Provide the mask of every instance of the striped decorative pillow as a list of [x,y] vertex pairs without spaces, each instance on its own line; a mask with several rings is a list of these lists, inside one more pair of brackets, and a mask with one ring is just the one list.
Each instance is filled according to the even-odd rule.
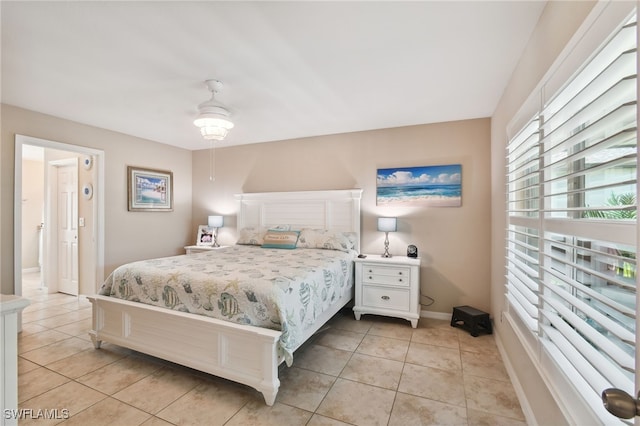
[[265,235],[263,241],[262,247],[265,248],[293,249],[295,250],[298,239],[299,231],[277,231],[269,230]]

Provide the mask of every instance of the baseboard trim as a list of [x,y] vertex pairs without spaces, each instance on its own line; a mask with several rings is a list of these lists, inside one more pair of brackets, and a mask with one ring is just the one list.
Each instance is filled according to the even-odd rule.
[[450,320],[451,318],[451,313],[446,313],[422,310],[420,313],[420,317],[427,318],[429,318],[441,320]]
[[523,387],[509,358],[500,336],[499,330],[494,327],[494,338],[507,373],[510,379],[524,415],[527,424],[532,425],[538,425],[535,415],[529,402]]

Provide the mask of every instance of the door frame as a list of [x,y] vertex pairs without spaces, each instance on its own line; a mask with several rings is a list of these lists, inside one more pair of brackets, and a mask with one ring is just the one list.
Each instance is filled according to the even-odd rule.
[[22,145],[31,145],[49,149],[54,149],[92,156],[95,168],[94,175],[94,197],[93,221],[94,225],[92,242],[94,255],[96,286],[104,281],[105,227],[105,170],[104,151],[91,148],[16,134],[15,139],[14,192],[14,295],[22,295],[22,239],[21,235],[22,223]]

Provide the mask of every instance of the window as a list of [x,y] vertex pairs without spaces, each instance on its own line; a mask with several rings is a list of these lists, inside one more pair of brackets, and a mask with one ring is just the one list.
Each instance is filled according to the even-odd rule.
[[506,247],[506,296],[509,308],[522,322],[602,421],[610,423],[616,420],[602,406],[600,395],[608,387],[619,387],[634,396],[636,307],[637,144],[636,15],[620,27],[577,73],[573,76],[509,142],[507,149],[507,191],[508,227]]

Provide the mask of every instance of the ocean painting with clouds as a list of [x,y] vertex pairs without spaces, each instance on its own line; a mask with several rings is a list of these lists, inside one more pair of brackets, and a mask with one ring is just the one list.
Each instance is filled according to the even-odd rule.
[[379,169],[377,173],[377,205],[382,206],[392,205],[399,206],[461,207],[462,193],[461,164],[456,165],[443,165],[419,167]]

